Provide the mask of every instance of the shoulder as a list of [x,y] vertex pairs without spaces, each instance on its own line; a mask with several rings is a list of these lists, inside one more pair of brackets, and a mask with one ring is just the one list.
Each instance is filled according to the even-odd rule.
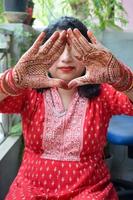
[[111,86],[111,85],[104,83],[105,84],[101,84],[101,94],[100,94],[102,98],[110,99],[110,100],[115,97],[117,96],[117,97],[125,94],[123,94],[123,93],[118,91]]

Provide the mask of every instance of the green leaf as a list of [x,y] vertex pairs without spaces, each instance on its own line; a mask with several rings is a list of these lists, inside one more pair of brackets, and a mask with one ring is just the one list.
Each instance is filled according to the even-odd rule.
[[[75,16],[85,23],[85,24],[89,24],[89,26],[97,28],[96,27],[96,26],[102,30],[106,29],[108,26],[108,20],[111,20],[112,26],[116,26],[117,21],[115,21],[115,16],[119,17],[120,24],[126,23],[126,15],[125,17],[126,12],[122,4],[122,3],[117,0],[47,0],[49,1],[43,0],[34,0],[34,3],[38,6],[38,10],[36,11],[36,15],[35,17],[40,19],[45,25],[52,20],[57,18],[63,15],[66,15],[71,16],[71,15]],[[96,19],[97,23],[96,23],[92,20],[90,19]],[[90,21],[90,22],[87,21],[91,20]]]
[[21,123],[17,123],[17,124],[11,127],[11,130],[9,135],[13,135],[14,136],[23,134],[22,133],[22,128]]

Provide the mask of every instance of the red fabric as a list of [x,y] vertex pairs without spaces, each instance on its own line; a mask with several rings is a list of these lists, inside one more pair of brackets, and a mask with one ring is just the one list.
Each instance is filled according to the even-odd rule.
[[9,97],[0,103],[0,112],[7,113],[21,113],[22,117],[23,133],[24,134],[25,146],[24,154],[21,166],[19,170],[18,174],[13,183],[5,200],[46,200],[44,199],[52,200],[56,199],[63,200],[67,200],[71,199],[76,200],[84,200],[88,199],[93,200],[117,200],[118,198],[113,186],[110,182],[110,175],[106,165],[103,159],[103,148],[106,142],[106,133],[110,117],[115,114],[125,114],[133,116],[133,105],[125,95],[114,90],[111,86],[104,84],[102,86],[102,90],[100,96],[88,102],[84,124],[83,145],[80,156],[80,161],[63,161],[40,158],[43,153],[42,142],[42,137],[44,122],[45,110],[43,94],[38,94],[33,90],[28,91],[17,97]]

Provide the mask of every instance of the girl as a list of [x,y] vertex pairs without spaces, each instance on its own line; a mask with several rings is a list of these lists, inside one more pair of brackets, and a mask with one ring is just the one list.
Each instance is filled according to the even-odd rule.
[[22,163],[17,176],[9,190],[6,200],[57,200],[69,200],[71,199],[76,200],[80,199],[85,200],[117,200],[118,198],[115,190],[110,180],[110,174],[103,157],[103,150],[106,143],[106,137],[109,121],[112,115],[120,114],[124,114],[133,116],[133,75],[131,71],[119,61],[106,49],[98,43],[92,33],[88,32],[86,27],[78,20],[72,17],[61,17],[58,21],[46,28],[39,36],[31,48],[23,55],[15,66],[2,74],[0,82],[1,89],[0,90],[0,111],[3,113],[20,113],[22,117],[22,121],[24,141],[25,145]]

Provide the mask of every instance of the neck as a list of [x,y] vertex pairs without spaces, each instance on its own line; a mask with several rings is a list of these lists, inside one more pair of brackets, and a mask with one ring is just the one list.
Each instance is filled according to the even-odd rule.
[[61,96],[69,96],[70,97],[74,94],[75,90],[76,89],[65,90],[67,89],[58,88],[58,91]]
[[75,89],[67,90],[60,88],[58,88],[58,92],[59,92],[61,98],[64,105],[64,108],[67,109],[71,101],[73,95],[75,91]]

